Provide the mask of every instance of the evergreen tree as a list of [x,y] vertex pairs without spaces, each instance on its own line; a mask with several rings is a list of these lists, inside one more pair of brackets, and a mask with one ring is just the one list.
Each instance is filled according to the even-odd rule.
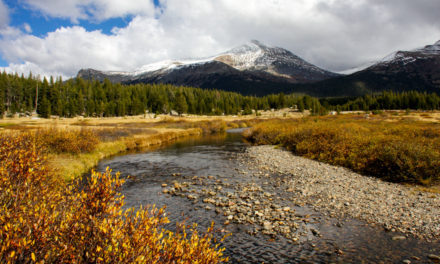
[[49,100],[44,96],[41,101],[41,102],[38,107],[38,112],[39,116],[45,118],[49,118],[51,114],[51,105]]
[[303,100],[299,100],[298,103],[297,108],[298,106],[298,110],[301,112],[304,112],[304,104]]
[[175,109],[178,113],[180,115],[181,115],[186,112],[187,112],[188,108],[188,104],[187,103],[186,98],[180,90],[176,96]]

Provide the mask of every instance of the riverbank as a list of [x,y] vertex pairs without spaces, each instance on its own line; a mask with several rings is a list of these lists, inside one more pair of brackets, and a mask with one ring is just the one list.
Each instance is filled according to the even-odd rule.
[[[42,142],[50,142],[54,149],[50,149],[46,153],[50,166],[60,178],[70,181],[90,171],[100,160],[123,152],[146,149],[174,141],[180,138],[222,132],[228,128],[246,127],[257,121],[250,116],[242,117],[235,117],[229,116],[221,118],[217,117],[173,117],[164,115],[155,117],[143,116],[99,118],[85,118],[81,117],[69,118],[57,118],[45,119],[24,117],[0,119],[0,133],[18,134],[24,132],[43,134]],[[79,145],[85,146],[85,149],[78,148]],[[80,136],[83,131],[87,137]]]
[[151,128],[148,133],[141,134],[137,134],[121,138],[114,141],[104,142],[99,143],[93,151],[87,153],[75,154],[61,153],[63,154],[50,154],[48,158],[50,166],[55,170],[58,175],[67,181],[74,179],[88,172],[97,165],[100,160],[117,154],[132,150],[138,150],[145,149],[171,142],[180,138],[194,136],[200,136],[203,132],[200,128],[179,129],[157,128],[153,130]]
[[[294,203],[301,206],[307,204],[317,209],[325,215],[341,218],[351,217],[365,221],[370,224],[383,226],[385,230],[401,232],[409,236],[414,236],[430,240],[440,240],[440,193],[422,192],[418,186],[410,186],[386,182],[376,178],[363,176],[344,168],[330,165],[296,156],[290,152],[273,146],[255,146],[248,149],[246,153],[250,162],[264,172],[269,178],[269,173],[277,173],[285,175],[285,189],[291,193],[291,198]],[[405,237],[396,237],[396,239],[405,239]]]
[[280,145],[291,151],[296,155],[338,166],[345,167],[363,175],[370,175],[391,182],[415,184],[426,186],[434,185],[440,182],[440,124],[402,119],[389,120],[388,116],[377,115],[369,116],[348,115],[344,116],[336,116],[314,117],[301,119],[273,120],[262,122],[254,126],[244,134],[248,141],[257,145]]

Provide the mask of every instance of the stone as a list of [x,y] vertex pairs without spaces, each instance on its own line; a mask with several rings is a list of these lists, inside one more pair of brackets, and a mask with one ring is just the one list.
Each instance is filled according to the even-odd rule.
[[263,226],[264,230],[269,231],[271,231],[273,228],[272,224],[268,221],[264,221],[263,224]]
[[406,259],[402,261],[402,263],[407,264],[411,264],[411,261],[407,259]]
[[400,240],[404,240],[407,238],[404,236],[396,236],[392,237],[392,240],[396,241]]
[[207,198],[203,199],[204,204],[205,203],[208,203],[215,204],[215,200],[211,198]]
[[427,257],[431,260],[440,261],[440,256],[432,254],[429,254]]
[[195,200],[198,199],[198,196],[189,194],[187,197],[187,198],[191,200]]
[[176,182],[174,183],[174,187],[176,190],[180,190],[182,187],[182,185],[180,183]]
[[319,231],[314,228],[311,228],[310,230],[314,236],[319,236],[320,235]]

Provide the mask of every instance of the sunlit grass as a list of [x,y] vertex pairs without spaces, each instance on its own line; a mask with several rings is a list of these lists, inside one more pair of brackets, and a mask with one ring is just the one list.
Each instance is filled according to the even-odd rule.
[[353,115],[346,116],[322,117],[314,117],[297,120],[282,120],[265,122],[255,125],[253,129],[247,132],[246,139],[257,144],[266,144],[281,145],[298,155],[332,164],[346,167],[358,172],[396,182],[409,182],[427,185],[438,182],[440,178],[440,124],[406,120],[396,120],[390,121],[388,116],[380,115],[375,116]]

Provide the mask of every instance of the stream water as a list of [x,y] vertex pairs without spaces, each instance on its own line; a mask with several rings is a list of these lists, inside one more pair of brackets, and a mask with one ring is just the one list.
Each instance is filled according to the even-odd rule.
[[[166,227],[174,231],[176,222],[198,223],[200,230],[206,230],[214,220],[218,236],[222,236],[227,232],[233,232],[222,245],[226,248],[225,254],[230,257],[230,263],[400,263],[404,260],[409,260],[413,263],[429,263],[427,256],[439,248],[440,244],[411,238],[403,240],[392,240],[399,233],[385,232],[383,228],[370,226],[353,219],[335,219],[324,216],[307,206],[300,207],[289,203],[288,193],[275,184],[254,176],[253,168],[239,159],[248,146],[242,142],[240,133],[228,133],[224,135],[199,138],[192,138],[179,141],[157,150],[123,155],[104,160],[98,165],[97,170],[102,172],[107,167],[120,172],[122,177],[130,176],[122,189],[127,207],[147,206],[154,204],[158,207],[166,206],[167,215],[171,223]],[[191,180],[194,176],[210,178],[214,181],[219,180],[229,183],[230,188],[237,184],[255,182],[263,186],[264,190],[274,193],[280,204],[294,208],[297,215],[307,215],[311,221],[303,224],[305,236],[296,243],[281,236],[274,237],[250,232],[254,227],[250,224],[234,224],[224,225],[227,217],[212,210],[205,209],[206,205],[201,201],[196,202],[180,196],[173,196],[162,193],[162,184],[170,184],[174,181]],[[319,230],[320,236],[315,236],[310,230]],[[280,175],[272,175],[276,178]]]

